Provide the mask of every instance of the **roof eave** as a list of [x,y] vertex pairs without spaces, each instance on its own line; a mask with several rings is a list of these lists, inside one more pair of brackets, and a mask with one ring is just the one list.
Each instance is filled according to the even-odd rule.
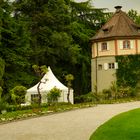
[[135,35],[131,36],[114,36],[110,37],[98,38],[94,38],[96,39],[92,38],[89,40],[92,42],[99,42],[106,41],[115,40],[119,40],[120,38],[120,40],[124,39],[122,40],[127,39],[140,39],[140,35]]

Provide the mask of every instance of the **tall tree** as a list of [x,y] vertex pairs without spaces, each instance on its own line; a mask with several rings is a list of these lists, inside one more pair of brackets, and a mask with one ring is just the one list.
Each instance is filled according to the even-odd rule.
[[[91,90],[90,83],[90,77],[91,73],[90,69],[91,65],[90,63],[91,55],[91,50],[89,41],[90,39],[101,26],[103,25],[107,18],[108,13],[105,14],[103,11],[107,9],[98,9],[94,8],[91,4],[91,0],[87,0],[86,2],[77,3],[72,1],[70,6],[71,10],[71,17],[72,17],[70,25],[70,34],[71,34],[74,41],[74,43],[78,44],[80,47],[80,53],[78,59],[78,63],[74,66],[76,67],[72,67],[73,74],[75,78],[74,83],[74,88],[76,92],[76,93],[83,94],[87,93]],[[78,70],[78,74],[77,72]]]
[[0,88],[3,84],[3,77],[5,70],[5,63],[3,59],[1,57],[0,59]]
[[0,47],[0,55],[5,62],[4,84],[4,92],[6,93],[12,88],[17,85],[21,84],[26,85],[27,81],[28,81],[28,85],[30,83],[31,79],[30,73],[28,70],[29,66],[30,68],[29,57],[30,50],[29,41],[29,35],[28,37],[29,32],[27,30],[25,22],[21,19],[17,18],[15,18],[13,11],[12,3],[8,1],[2,0],[0,2]]
[[22,17],[27,20],[28,29],[30,32],[30,45],[33,51],[31,59],[30,58],[32,64],[43,65],[49,65],[53,68],[55,73],[56,73],[62,81],[64,75],[71,73],[75,76],[74,85],[75,93],[79,94],[86,93],[90,91],[90,53],[91,53],[89,44],[89,40],[94,34],[97,29],[104,23],[106,18],[104,13],[104,9],[96,9],[91,6],[90,0],[86,2],[82,3],[77,3],[70,0],[35,0],[37,1],[31,0],[16,0],[15,4],[15,14],[20,17]]

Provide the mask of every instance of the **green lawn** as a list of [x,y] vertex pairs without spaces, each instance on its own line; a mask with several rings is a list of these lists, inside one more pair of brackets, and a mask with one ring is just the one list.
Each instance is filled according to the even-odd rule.
[[97,129],[92,135],[90,139],[91,140],[140,140],[140,109],[136,109],[128,112],[122,113],[121,114],[114,117],[110,120],[108,121]]

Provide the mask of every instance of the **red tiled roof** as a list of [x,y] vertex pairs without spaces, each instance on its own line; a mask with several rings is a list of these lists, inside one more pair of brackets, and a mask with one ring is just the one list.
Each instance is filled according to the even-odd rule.
[[101,28],[93,38],[90,39],[94,41],[101,39],[105,39],[115,37],[140,37],[140,26],[136,25],[127,15],[126,13],[121,10],[121,6],[117,6],[116,9],[117,9],[115,13],[109,21]]

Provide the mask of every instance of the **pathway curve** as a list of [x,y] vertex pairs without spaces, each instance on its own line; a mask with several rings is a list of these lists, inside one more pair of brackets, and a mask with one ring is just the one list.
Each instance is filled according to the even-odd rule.
[[111,118],[115,115],[126,111],[140,107],[140,102],[133,102],[129,103],[116,104],[104,105],[98,105],[97,107],[93,107],[89,108],[76,110],[52,115],[35,118],[21,121],[4,124],[0,125],[0,140],[89,140],[89,138],[93,131],[97,129],[97,127],[98,127],[106,121]]

